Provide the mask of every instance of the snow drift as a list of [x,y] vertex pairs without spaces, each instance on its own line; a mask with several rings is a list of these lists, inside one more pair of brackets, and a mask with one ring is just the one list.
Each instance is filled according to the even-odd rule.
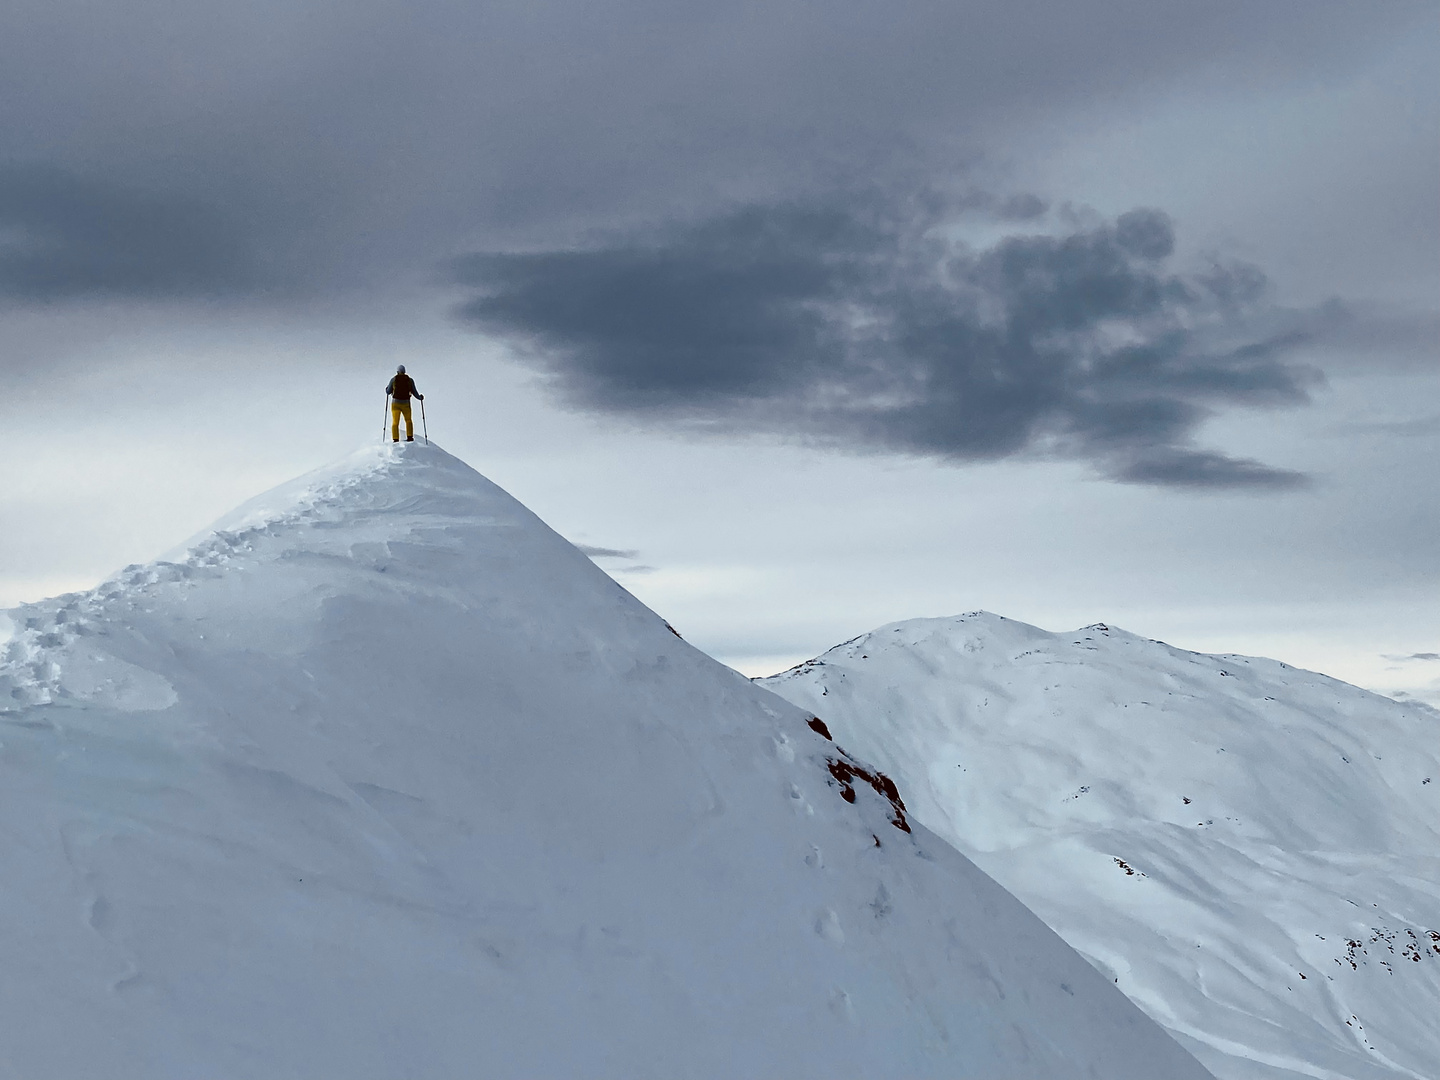
[[763,683],[826,720],[837,739],[896,779],[912,812],[1032,908],[1222,1078],[1435,1079],[1440,1064],[1440,715],[1271,660],[1190,653],[1101,625],[1059,635],[985,613],[889,624]]
[[628,1077],[849,1076],[1204,1077],[1200,1065],[1035,917],[947,845],[911,822],[892,784],[837,748],[806,714],[701,654],[514,500],[437,447],[381,445],[247,505],[172,561],[131,567],[97,589],[18,609],[0,678],[0,1026],[0,1074],[21,1077]]

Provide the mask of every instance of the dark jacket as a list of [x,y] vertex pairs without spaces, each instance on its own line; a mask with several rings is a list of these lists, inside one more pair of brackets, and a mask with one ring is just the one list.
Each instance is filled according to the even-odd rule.
[[423,401],[423,395],[419,393],[413,381],[407,373],[397,373],[386,386],[386,393],[398,402],[408,402],[412,396]]

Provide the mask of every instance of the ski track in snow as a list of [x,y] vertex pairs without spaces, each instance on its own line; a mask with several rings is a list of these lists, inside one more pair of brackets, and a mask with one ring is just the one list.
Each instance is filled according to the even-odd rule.
[[[157,690],[156,678],[113,657],[92,657],[92,662],[103,666],[93,681],[77,678],[73,670],[85,661],[73,648],[78,639],[97,633],[97,623],[142,609],[156,587],[215,577],[239,556],[253,552],[260,536],[274,537],[285,528],[315,520],[351,490],[382,473],[385,463],[376,459],[325,468],[269,492],[227,515],[185,548],[180,558],[128,566],[94,589],[18,606],[8,616],[10,638],[0,644],[0,715],[68,697],[86,700],[102,696],[122,708],[143,711],[166,708],[174,703],[173,689],[166,684],[152,697],[134,686],[135,679]],[[71,678],[62,678],[62,656],[67,670]]]
[[1393,701],[1318,674],[1259,658],[1191,653],[1100,624],[1061,635],[978,611],[954,618],[913,620],[876,629],[760,684],[819,715],[842,743],[895,778],[915,818],[955,845],[1035,911],[1223,1079],[1296,1077],[1434,1080],[1440,1067],[1440,716],[1427,707]]
[[514,500],[436,446],[375,446],[247,504],[167,561],[129,567],[94,590],[16,608],[0,666],[0,1060],[1,1077],[618,1077],[853,1076],[1199,1078],[1208,1075],[1178,1044],[1002,888],[910,817],[901,793],[881,771],[840,749],[812,716],[704,656]]

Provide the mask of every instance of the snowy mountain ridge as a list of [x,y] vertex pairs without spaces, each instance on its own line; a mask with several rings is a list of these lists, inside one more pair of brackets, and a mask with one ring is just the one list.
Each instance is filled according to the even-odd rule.
[[153,711],[175,703],[174,688],[154,674],[111,656],[99,656],[75,647],[79,640],[95,632],[95,623],[115,603],[151,587],[212,577],[237,556],[254,550],[254,540],[273,529],[302,521],[382,469],[379,459],[331,466],[272,490],[232,511],[199,535],[150,564],[132,564],[88,592],[73,593],[22,606],[20,627],[12,616],[0,674],[0,715],[65,698],[86,702],[101,697],[122,710]]
[[245,505],[170,561],[130,567],[95,590],[18,608],[0,666],[0,943],[1,1077],[449,1077],[1014,1076],[1205,1077],[1197,1062],[1019,903],[910,817],[900,791],[874,767],[841,751],[811,717],[698,652],[520,504],[436,446],[377,446]]
[[823,718],[838,740],[897,780],[914,817],[951,842],[1025,902],[1222,1078],[1432,1078],[1440,1074],[1440,718],[1432,709],[1387,699],[1333,679],[1260,658],[1195,654],[1099,624],[1064,635],[976,611],[958,617],[901,621],[862,635],[762,684]]

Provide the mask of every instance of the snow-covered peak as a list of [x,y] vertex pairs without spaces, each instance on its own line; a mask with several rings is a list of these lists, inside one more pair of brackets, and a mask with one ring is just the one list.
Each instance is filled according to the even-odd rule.
[[700,653],[517,502],[436,446],[377,446],[247,504],[169,560],[127,569],[95,590],[20,608],[0,668],[0,939],[6,1068],[16,1076],[259,1077],[1205,1076],[1202,1068],[1024,907],[909,817],[893,783],[837,746],[811,717]]
[[347,505],[352,509],[394,509],[402,502],[413,504],[417,499],[436,510],[443,509],[456,516],[494,511],[497,495],[517,511],[524,508],[465,463],[434,444],[418,442],[367,444],[343,458],[276,487],[244,503],[215,523],[210,531],[291,518],[318,504]]
[[1222,1077],[1435,1077],[1440,1072],[1440,717],[1427,707],[1395,702],[1324,676],[1260,658],[1191,653],[1102,624],[1060,634],[979,611],[956,617],[893,622],[762,683],[822,717],[841,743],[896,778],[915,817],[955,844],[1046,920]]

